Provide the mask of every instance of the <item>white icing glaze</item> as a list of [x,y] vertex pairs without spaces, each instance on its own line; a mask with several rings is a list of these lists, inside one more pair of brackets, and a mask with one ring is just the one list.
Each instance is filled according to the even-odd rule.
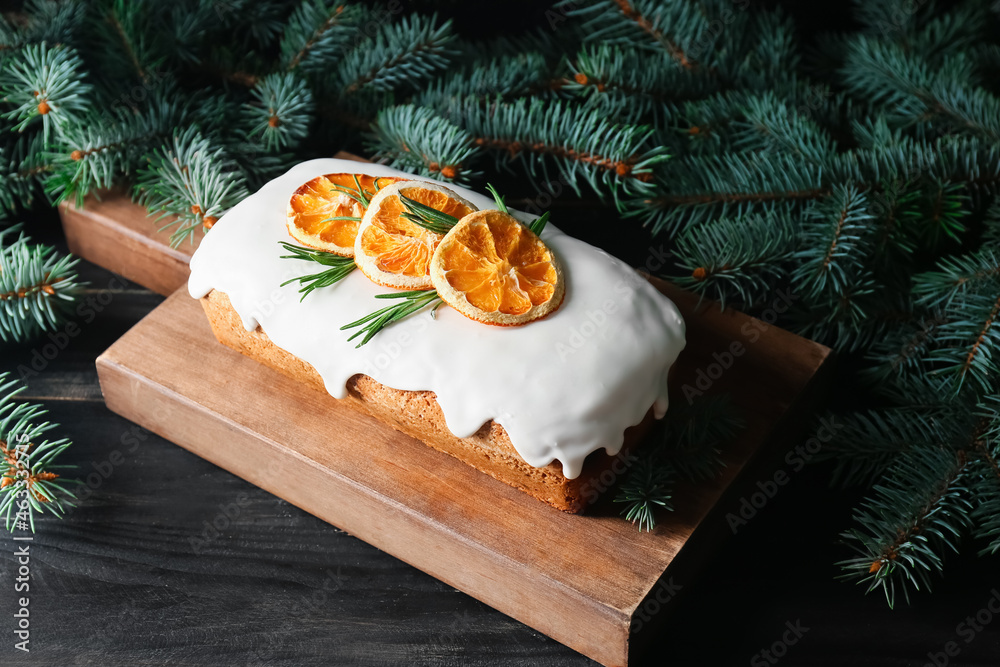
[[[281,259],[280,241],[291,241],[285,227],[285,208],[292,193],[300,184],[325,173],[362,172],[373,176],[408,175],[387,167],[334,159],[318,159],[299,164],[226,213],[202,241],[191,262],[189,293],[197,299],[216,289],[226,293],[248,331],[260,326],[274,344],[311,364],[322,377],[331,396],[344,398],[349,377],[364,372],[384,385],[401,390],[430,390],[435,392],[450,431],[460,438],[470,436],[491,418],[503,426],[519,454],[532,466],[542,467],[558,459],[567,478],[579,476],[586,455],[603,447],[610,456],[621,450],[624,429],[640,422],[652,404],[658,419],[667,409],[667,373],[685,344],[684,323],[674,304],[621,261],[548,225],[542,237],[565,266],[567,287],[564,303],[549,317],[520,327],[497,327],[476,323],[444,305],[433,319],[427,311],[387,328],[359,350],[340,327],[387,304],[373,297],[387,291],[356,271],[335,286],[318,290],[300,302],[296,283],[278,287],[284,281],[319,269],[299,260]],[[463,188],[452,188],[480,208],[495,208],[493,199]],[[524,221],[534,217],[517,214]]]

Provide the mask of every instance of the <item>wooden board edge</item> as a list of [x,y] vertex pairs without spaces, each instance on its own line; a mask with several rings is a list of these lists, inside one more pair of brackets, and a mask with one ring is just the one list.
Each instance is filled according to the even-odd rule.
[[[70,204],[64,203],[59,205],[59,213],[70,252],[165,297],[187,282],[189,273],[188,256],[170,247],[168,243],[130,229],[99,209],[78,208]],[[155,231],[153,220],[148,222]]]

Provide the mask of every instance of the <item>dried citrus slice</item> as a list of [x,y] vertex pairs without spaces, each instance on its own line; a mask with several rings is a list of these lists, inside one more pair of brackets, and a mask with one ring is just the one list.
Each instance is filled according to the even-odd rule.
[[361,271],[374,282],[389,287],[411,289],[426,289],[431,287],[429,269],[431,258],[443,235],[427,229],[405,218],[406,209],[401,195],[457,219],[477,210],[475,206],[444,186],[424,181],[402,181],[386,186],[371,201],[356,237],[354,259]]
[[292,196],[287,207],[287,228],[290,235],[305,246],[330,252],[347,257],[353,256],[356,235],[363,215],[367,207],[365,202],[371,199],[381,187],[401,179],[387,177],[377,178],[361,174],[339,173],[318,176],[299,187]]
[[494,325],[520,325],[545,316],[559,307],[564,297],[565,283],[562,269],[553,253],[537,235],[509,214],[495,210],[484,210],[465,216],[440,242],[431,261],[432,284],[443,301],[471,319]]

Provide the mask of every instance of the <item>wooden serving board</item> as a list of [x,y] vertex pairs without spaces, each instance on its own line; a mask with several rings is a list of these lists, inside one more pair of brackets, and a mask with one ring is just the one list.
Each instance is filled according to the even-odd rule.
[[[763,478],[768,452],[789,444],[825,383],[829,349],[736,312],[696,308],[696,297],[664,283],[657,283],[679,306],[687,321],[689,343],[678,364],[674,401],[684,401],[679,389],[705,374],[713,376],[708,392],[730,391],[748,426],[723,453],[726,466],[717,479],[677,490],[677,511],[665,515],[653,533],[639,533],[606,497],[583,516],[564,514],[346,406],[326,394],[308,388],[217,343],[198,302],[179,289],[98,358],[97,366],[107,405],[117,413],[517,619],[605,665],[628,665],[645,644],[656,643],[656,625],[669,620],[669,599],[688,582],[718,541],[730,533],[724,515],[737,510],[742,487]],[[737,341],[744,352],[724,363]]]

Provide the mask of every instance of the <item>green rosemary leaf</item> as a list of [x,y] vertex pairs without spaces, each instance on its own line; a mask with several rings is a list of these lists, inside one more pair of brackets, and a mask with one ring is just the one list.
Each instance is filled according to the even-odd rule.
[[279,242],[290,254],[281,256],[282,259],[296,259],[314,262],[322,266],[329,267],[325,270],[284,281],[281,286],[298,281],[300,285],[301,300],[317,289],[334,285],[352,272],[356,267],[354,259],[319,250],[298,246],[285,242]]
[[361,185],[359,180],[357,174],[354,174],[353,177],[357,191],[361,198],[363,204],[367,207],[370,201]]
[[539,237],[549,221],[550,212],[546,211],[538,218],[528,225],[529,229]]
[[353,176],[356,188],[352,188],[331,183],[331,189],[347,195],[359,203],[366,208],[370,204],[370,200],[360,182],[356,174]]
[[505,203],[504,199],[495,188],[492,184],[487,184],[486,188],[491,194],[494,198],[498,209],[499,210],[504,213],[509,213],[508,209]]
[[360,327],[361,328],[347,339],[351,341],[363,335],[363,337],[356,347],[360,347],[367,343],[384,328],[409,316],[433,304],[432,314],[443,303],[435,289],[428,290],[415,290],[375,295],[380,299],[399,299],[400,302],[380,309],[340,328],[344,330]]
[[435,233],[444,234],[451,230],[458,221],[455,217],[447,214],[400,194],[400,199],[407,210],[402,214],[403,218]]

